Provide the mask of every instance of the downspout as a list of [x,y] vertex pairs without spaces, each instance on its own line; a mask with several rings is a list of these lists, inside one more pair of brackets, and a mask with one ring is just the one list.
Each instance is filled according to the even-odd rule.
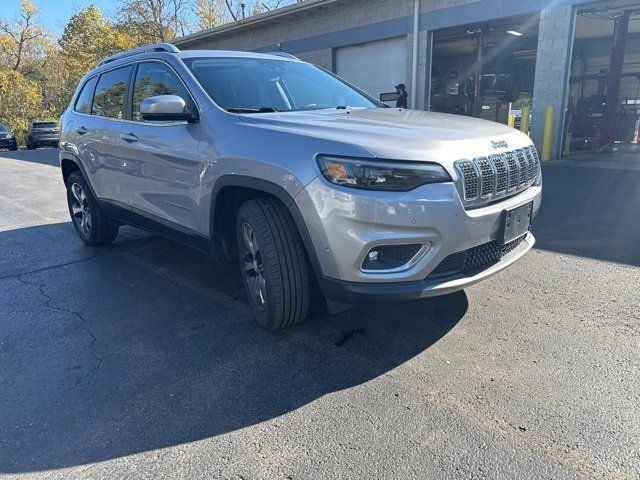
[[417,105],[418,71],[418,58],[419,36],[420,1],[421,0],[414,0],[413,36],[412,55],[411,87],[410,102],[410,108],[415,110]]

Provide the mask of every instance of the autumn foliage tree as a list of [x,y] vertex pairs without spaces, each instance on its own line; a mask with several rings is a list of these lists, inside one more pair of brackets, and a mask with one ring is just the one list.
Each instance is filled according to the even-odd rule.
[[104,18],[101,11],[96,6],[89,6],[72,16],[59,40],[60,56],[71,79],[75,83],[90,69],[97,65],[102,58],[133,47],[134,43],[133,39],[125,34],[122,29],[112,26],[108,19]]
[[11,128],[16,134],[20,141],[24,141],[25,135],[31,121],[39,117],[41,113],[42,105],[42,101],[41,92],[38,83],[25,77],[22,73],[12,70],[4,70],[0,72],[0,113],[1,117],[0,122],[5,124]]
[[0,13],[5,19],[0,20],[0,122],[14,131],[22,143],[30,123],[36,120],[57,120],[67,107],[79,80],[103,58],[117,52],[142,45],[168,41],[191,32],[210,28],[248,16],[265,12],[295,2],[292,0],[117,0],[119,6],[115,19],[106,18],[96,6],[85,7],[70,18],[61,36],[57,38],[40,23],[40,10],[32,0],[21,0],[13,17],[6,16],[6,4],[1,4]]

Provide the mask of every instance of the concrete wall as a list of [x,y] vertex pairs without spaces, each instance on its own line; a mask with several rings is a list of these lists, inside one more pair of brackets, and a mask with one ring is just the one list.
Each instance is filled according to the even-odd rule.
[[532,110],[531,137],[538,149],[542,149],[545,116],[547,106],[554,106],[554,129],[552,151],[552,157],[559,157],[562,150],[562,126],[567,104],[567,93],[573,35],[575,24],[575,11],[570,5],[569,6],[541,10],[540,24]]

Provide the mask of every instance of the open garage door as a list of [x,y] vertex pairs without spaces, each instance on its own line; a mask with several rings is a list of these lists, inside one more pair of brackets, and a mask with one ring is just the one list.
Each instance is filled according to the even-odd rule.
[[360,44],[336,49],[336,73],[343,78],[357,86],[376,98],[380,100],[380,94],[385,93],[395,92],[394,86],[400,83],[406,84],[407,46],[407,40],[405,36],[391,39]]

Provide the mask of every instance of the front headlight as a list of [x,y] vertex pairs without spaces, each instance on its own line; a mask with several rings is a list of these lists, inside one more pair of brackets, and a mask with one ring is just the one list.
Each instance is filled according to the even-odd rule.
[[361,189],[391,191],[408,191],[425,184],[448,182],[453,180],[443,167],[435,163],[419,162],[400,162],[380,161],[373,159],[354,159],[325,156],[320,156],[317,160],[323,176],[332,183],[342,186]]

